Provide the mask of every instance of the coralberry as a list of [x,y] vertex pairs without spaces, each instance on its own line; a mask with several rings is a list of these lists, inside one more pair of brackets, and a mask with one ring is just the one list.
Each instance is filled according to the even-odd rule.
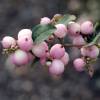
[[55,32],[54,31],[54,35],[58,37],[59,38],[64,38],[65,37],[67,33],[67,29],[65,25],[63,24],[57,24],[56,27],[57,28]]
[[92,34],[94,30],[93,23],[90,21],[86,21],[82,23],[81,26],[81,33],[87,35],[88,34]]
[[51,64],[49,68],[49,72],[53,75],[59,75],[63,73],[64,71],[64,65],[62,61],[57,59],[54,59]]
[[56,44],[52,46],[50,50],[50,56],[54,59],[59,59],[63,57],[65,53],[65,48],[60,44]]
[[12,47],[16,46],[16,41],[13,37],[7,36],[5,36],[2,40],[1,42],[4,49],[5,47],[6,49]]
[[84,60],[80,58],[76,58],[78,59],[75,59],[73,63],[76,70],[81,72],[82,71],[84,70],[85,64]]

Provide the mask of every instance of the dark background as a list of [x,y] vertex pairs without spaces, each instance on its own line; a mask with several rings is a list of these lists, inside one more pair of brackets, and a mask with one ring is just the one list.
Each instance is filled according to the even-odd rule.
[[[30,68],[29,66],[25,66],[21,68],[15,68],[15,66],[11,64],[10,65],[10,61],[6,61],[6,57],[0,53],[0,100],[100,100],[100,68],[99,64],[100,64],[99,58],[97,62],[94,66],[95,70],[94,76],[91,79],[88,74],[84,72],[80,73],[76,72],[74,68],[73,69],[73,65],[69,64],[61,78],[52,78],[45,70],[42,66],[38,64],[38,65],[34,66],[34,68]],[[100,0],[0,0],[0,40],[1,40],[3,36],[8,35],[16,37],[19,30],[23,28],[31,28],[35,25],[39,23],[41,17],[47,16],[51,18],[55,14],[59,13],[63,14],[67,13],[74,14],[80,19],[90,19],[96,22],[100,20]],[[2,52],[2,49],[0,44],[0,52]],[[77,56],[76,52],[73,53]],[[73,55],[72,52],[71,55]]]

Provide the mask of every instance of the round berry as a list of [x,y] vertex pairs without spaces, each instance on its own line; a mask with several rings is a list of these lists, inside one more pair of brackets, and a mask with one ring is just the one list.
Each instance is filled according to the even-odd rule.
[[61,59],[61,61],[65,64],[63,65],[67,65],[69,61],[69,56],[67,52],[65,52],[65,54]]
[[44,18],[41,18],[40,24],[43,25],[49,24],[51,22],[50,18],[46,17],[42,17]]
[[22,36],[24,37],[20,37],[17,42],[17,43],[20,48],[21,49],[25,51],[27,51],[31,50],[33,46],[33,42],[32,38],[31,38],[28,36]]
[[88,34],[92,34],[94,30],[93,23],[90,21],[86,21],[82,23],[81,26],[81,33],[87,35]]
[[29,29],[23,29],[19,31],[18,35],[18,39],[24,36],[29,36],[31,39],[32,33],[33,32]]
[[73,44],[76,45],[84,45],[85,43],[85,42],[84,38],[80,35],[79,35],[73,38]]
[[23,65],[28,64],[28,56],[26,52],[19,49],[20,50],[15,51],[13,59],[16,65]]
[[87,56],[88,54],[88,49],[87,51],[88,48],[83,47],[80,49],[81,51],[82,56]]
[[57,59],[54,59],[51,64],[49,68],[49,70],[50,74],[55,75],[61,75],[64,71],[64,65],[62,61]]
[[67,33],[67,29],[65,25],[63,24],[57,24],[56,27],[57,28],[55,32],[54,33],[55,36],[59,38],[64,38],[65,37]]
[[99,48],[98,50],[97,46],[91,46],[88,50],[88,56],[91,58],[97,58],[97,57],[99,54]]
[[42,42],[42,43],[34,45],[32,49],[32,51],[34,54],[36,56],[40,58],[43,57],[45,57],[48,50],[48,45],[44,42]]
[[70,22],[67,26],[68,31],[69,35],[79,35],[80,33],[80,25],[79,24],[74,22]]
[[5,36],[2,40],[1,42],[4,49],[5,47],[6,49],[12,47],[16,46],[16,41],[13,37],[7,36]]
[[99,49],[94,45],[86,48],[85,47],[81,48],[81,53],[84,57],[85,56],[92,58],[96,58],[99,54]]
[[76,59],[75,59],[73,63],[76,70],[80,72],[83,71],[84,71],[85,64],[86,64],[83,59],[79,58],[78,58]]
[[52,46],[50,50],[50,56],[54,59],[59,59],[63,57],[65,53],[65,48],[60,44],[56,44]]

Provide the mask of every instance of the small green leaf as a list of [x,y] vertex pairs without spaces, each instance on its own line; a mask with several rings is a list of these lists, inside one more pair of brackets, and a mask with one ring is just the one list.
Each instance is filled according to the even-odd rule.
[[45,40],[51,35],[53,34],[56,29],[53,25],[50,24],[46,25],[40,25],[40,24],[36,26],[32,29],[32,38],[35,43],[39,43],[44,41]]
[[59,20],[56,24],[64,24],[66,25],[69,24],[67,23],[76,19],[76,16],[67,14],[65,15],[61,18]]

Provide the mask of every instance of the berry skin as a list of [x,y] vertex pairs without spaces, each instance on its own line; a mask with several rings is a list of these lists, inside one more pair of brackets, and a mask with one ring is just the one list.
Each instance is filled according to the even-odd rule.
[[84,38],[80,35],[79,35],[73,38],[73,44],[76,45],[84,45],[85,43],[85,42]]
[[40,61],[41,65],[45,65],[46,61],[46,57],[42,57],[41,59],[40,57]]
[[33,32],[29,29],[23,29],[19,31],[18,35],[18,39],[24,36],[29,36],[31,39],[32,33]]
[[23,65],[28,64],[28,54],[26,52],[19,49],[20,50],[15,51],[13,58],[13,60],[15,64],[20,66]]
[[84,56],[88,56],[88,48],[83,47],[79,50],[81,50],[81,55]]
[[48,51],[48,44],[47,46],[46,42],[42,42],[42,43],[34,45],[32,49],[32,51],[36,57],[37,57],[41,58],[46,56],[46,52]]
[[31,38],[28,36],[22,36],[24,37],[20,37],[17,42],[17,43],[20,48],[21,49],[25,51],[27,51],[31,50],[33,46],[33,42],[32,38]]
[[5,49],[16,46],[16,41],[13,37],[7,36],[5,36],[2,40],[1,42],[4,49],[5,47]]
[[68,31],[69,35],[79,35],[80,33],[80,25],[79,24],[74,22],[70,22],[67,26]]
[[85,56],[92,58],[96,58],[99,54],[99,50],[94,44],[93,46],[85,48],[81,48],[81,53],[84,57]]
[[90,21],[86,21],[82,23],[81,26],[81,33],[86,35],[91,34],[92,34],[94,30],[93,23]]
[[63,24],[57,24],[56,27],[57,28],[55,32],[54,33],[55,36],[59,38],[64,38],[65,37],[67,33],[67,29],[65,25]]
[[78,58],[76,59],[75,59],[73,63],[76,70],[80,72],[83,71],[84,71],[85,64],[86,64],[83,59],[79,58]]
[[90,50],[89,54],[90,58],[96,58],[99,54],[99,50],[96,46],[92,46],[90,49]]
[[65,64],[63,65],[67,65],[69,61],[69,56],[67,52],[65,52],[65,54],[61,59],[61,61]]
[[49,71],[51,75],[61,75],[64,71],[64,65],[62,61],[57,59],[54,59],[51,64],[49,68]]
[[36,56],[33,56],[30,52],[26,53],[28,54],[28,60],[30,61],[34,61],[35,57]]
[[65,48],[60,44],[56,44],[52,46],[50,50],[50,56],[54,59],[60,59],[64,56],[65,52]]
[[50,18],[46,17],[42,17],[44,18],[41,18],[40,24],[42,25],[46,25],[50,23],[51,22]]

